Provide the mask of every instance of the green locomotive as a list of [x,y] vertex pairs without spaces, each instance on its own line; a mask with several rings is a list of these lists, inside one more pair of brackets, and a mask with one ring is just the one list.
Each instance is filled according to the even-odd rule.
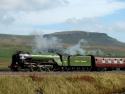
[[53,54],[48,55],[36,54],[32,54],[26,53],[18,52],[12,56],[12,62],[10,66],[11,70],[16,71],[22,70],[39,71],[61,71],[78,70],[91,70],[93,69],[95,64],[91,61],[95,61],[93,56],[71,56],[67,55]]

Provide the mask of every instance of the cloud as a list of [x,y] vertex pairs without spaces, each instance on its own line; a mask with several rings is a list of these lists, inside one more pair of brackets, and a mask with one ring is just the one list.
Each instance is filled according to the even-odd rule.
[[[26,18],[23,18],[25,14],[26,15],[31,14],[31,15],[28,16],[31,16],[31,19],[33,19],[35,18],[32,18],[32,11],[34,13],[36,13],[36,11],[42,11],[46,10],[47,11],[48,9],[52,9],[57,7],[64,6],[68,4],[68,1],[66,0],[54,0],[54,2],[51,0],[0,0],[0,24],[3,25],[9,25],[16,20],[19,20],[19,22],[26,23],[21,21],[22,20],[28,21],[24,19]],[[29,13],[30,11],[31,13]]]
[[67,3],[66,0],[53,0],[55,1],[49,0],[0,0],[0,8],[1,10],[10,11],[35,11],[42,10],[50,8],[50,9],[53,8],[64,5]]
[[82,30],[92,32],[102,32],[102,29],[104,25],[103,24],[100,20],[101,19],[95,18],[85,18],[81,19],[69,19],[65,21],[67,22],[63,23],[69,25],[70,29],[75,30]]
[[[7,12],[7,16],[11,14],[14,15],[13,18],[14,19],[16,20],[16,24],[47,24],[64,22],[68,19],[76,19],[89,18],[100,17],[111,14],[121,9],[125,9],[125,3],[117,0],[80,0],[43,0],[0,0],[0,11],[2,11]],[[0,19],[3,19],[2,16]]]
[[[56,0],[55,2],[50,2],[46,4],[42,3],[44,2],[38,3],[42,6],[43,4],[43,8],[41,7],[38,5],[34,4],[34,7],[40,11],[29,11],[22,14],[24,15],[20,15],[21,18],[17,20],[17,22],[31,24],[47,24],[56,23],[65,22],[65,20],[70,19],[75,19],[90,18],[101,17],[112,14],[119,10],[124,9],[125,9],[125,3],[120,1],[114,0],[83,0],[67,0],[64,4],[64,0]],[[56,1],[61,1],[60,3]],[[48,5],[51,3],[53,5]],[[58,6],[59,7],[54,7],[54,6]],[[45,8],[46,7],[48,8],[44,9],[44,7]]]
[[82,30],[92,32],[104,32],[105,33],[114,31],[112,32],[118,32],[125,31],[125,21],[124,20],[122,21],[117,21],[113,23],[112,22],[107,25],[107,24],[101,21],[101,19],[97,18],[85,18],[81,19],[69,19],[64,23],[62,24],[65,24],[69,26],[69,29],[76,30]]
[[3,13],[1,10],[0,15],[0,25],[5,26],[3,25],[7,26],[12,24],[15,20],[15,19],[12,15],[5,12]]
[[118,31],[124,31],[125,33],[125,21],[121,21],[121,22],[114,23],[114,24],[111,29],[114,31],[120,32]]

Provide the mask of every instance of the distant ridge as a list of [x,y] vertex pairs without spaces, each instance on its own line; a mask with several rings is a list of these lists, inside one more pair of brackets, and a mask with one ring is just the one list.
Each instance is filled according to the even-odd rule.
[[[111,37],[104,33],[89,32],[81,31],[66,31],[62,32],[57,32],[49,34],[46,34],[43,36],[48,37],[52,37],[52,36],[56,37],[61,40],[64,45],[69,46],[77,44],[79,40],[83,39],[87,41],[90,47],[90,50],[92,47],[92,49],[96,48],[108,50],[112,49],[115,50],[120,50],[125,51],[125,43],[123,43],[119,41],[114,38]],[[19,35],[12,35],[4,34],[0,34],[0,48],[1,46],[3,47],[20,46],[31,47],[31,44],[33,40],[33,36]]]
[[70,44],[72,45],[78,43],[79,40],[82,39],[86,40],[89,44],[89,45],[94,46],[105,46],[116,47],[114,46],[119,47],[125,47],[125,43],[123,43],[119,41],[114,38],[111,37],[104,33],[89,32],[81,31],[66,31],[64,32],[58,32],[50,34],[44,35],[47,36],[53,36],[57,37],[62,40],[63,43]]

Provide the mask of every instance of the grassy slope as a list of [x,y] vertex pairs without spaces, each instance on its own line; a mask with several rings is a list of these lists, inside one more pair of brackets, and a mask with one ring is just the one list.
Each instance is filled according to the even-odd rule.
[[16,50],[31,51],[31,48],[27,47],[23,47],[17,46],[18,47],[13,47],[9,46],[11,47],[0,47],[0,70],[2,68],[6,68],[10,65],[11,61],[12,54],[15,53]]
[[39,76],[41,75],[36,76],[22,77],[11,77],[1,76],[0,79],[0,94],[110,94],[117,93],[117,94],[121,92],[125,92],[125,74],[115,73],[85,73],[83,74],[79,73],[81,74],[63,75],[45,75]]
[[12,54],[15,53],[16,50],[31,51],[31,48],[25,46],[23,47],[19,46],[13,47],[15,46],[8,46],[10,47],[6,46],[4,47],[0,47],[0,69],[4,69],[8,68],[9,64],[10,66]]
[[24,36],[14,35],[10,35],[0,34],[0,69],[3,68],[7,68],[8,66],[9,65],[10,65],[12,54],[15,53],[16,50],[18,50],[31,51],[31,46],[30,45],[31,43],[30,42],[32,38],[33,37],[28,36]]

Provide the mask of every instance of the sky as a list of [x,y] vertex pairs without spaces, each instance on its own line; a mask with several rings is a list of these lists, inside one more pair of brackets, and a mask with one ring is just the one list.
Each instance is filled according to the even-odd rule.
[[0,0],[0,33],[3,34],[11,34],[28,35],[33,33],[34,32],[42,32],[46,34],[55,32],[68,31],[73,31],[78,30],[82,31],[93,32],[105,33],[114,38],[122,42],[125,42],[125,0]]

